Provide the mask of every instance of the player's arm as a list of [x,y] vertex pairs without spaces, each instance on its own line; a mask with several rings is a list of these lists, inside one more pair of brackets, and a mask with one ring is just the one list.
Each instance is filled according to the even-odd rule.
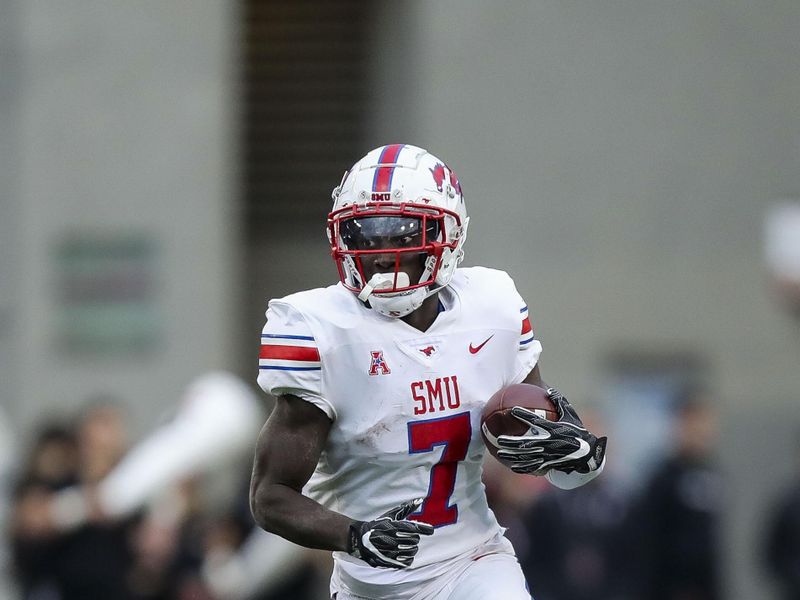
[[257,444],[250,491],[251,510],[258,525],[291,541],[306,547],[348,552],[375,567],[404,568],[411,564],[417,552],[420,535],[430,535],[434,531],[430,525],[405,520],[419,505],[418,501],[408,502],[368,522],[355,520],[326,508],[302,494],[302,489],[314,471],[329,434],[332,423],[322,410],[310,403],[291,395],[278,396],[277,405],[260,434]]
[[555,389],[546,385],[543,380],[537,363],[522,382],[545,388],[558,411],[559,417],[557,422],[549,421],[538,416],[531,411],[521,407],[512,407],[512,415],[530,427],[528,432],[521,436],[498,436],[498,443],[502,448],[498,453],[498,457],[508,461],[515,472],[547,476],[551,483],[565,489],[580,487],[601,473],[605,463],[606,438],[596,436],[587,430],[572,405]]
[[528,384],[535,385],[542,388],[547,389],[547,385],[542,380],[538,364],[537,363],[525,378],[522,383]]
[[278,396],[276,405],[258,437],[251,481],[250,502],[254,518],[262,528],[303,546],[329,550],[347,550],[348,529],[352,520],[341,514],[328,510],[302,494],[302,489],[313,473],[330,431],[331,422],[321,409],[293,395]]

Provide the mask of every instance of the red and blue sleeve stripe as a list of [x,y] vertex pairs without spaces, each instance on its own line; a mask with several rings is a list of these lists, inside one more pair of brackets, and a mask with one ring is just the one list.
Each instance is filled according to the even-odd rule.
[[259,357],[259,369],[264,370],[297,371],[316,371],[321,370],[321,360],[314,338],[309,336],[270,334],[262,334],[261,339],[261,345]]
[[519,346],[521,350],[523,349],[534,340],[534,335],[528,312],[528,307],[525,306],[520,309],[521,320],[522,318]]

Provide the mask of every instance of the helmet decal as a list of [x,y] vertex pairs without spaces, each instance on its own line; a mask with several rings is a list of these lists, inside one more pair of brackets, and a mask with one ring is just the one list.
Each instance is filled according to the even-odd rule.
[[[453,170],[448,167],[449,173],[450,182],[453,187],[459,196],[463,196],[461,187],[460,182],[457,177]],[[463,197],[462,200],[463,202]]]
[[433,168],[429,169],[431,173],[436,184],[437,191],[442,192],[445,178],[444,165],[438,162]]
[[460,183],[453,170],[441,163],[437,163],[434,167],[429,169],[436,184],[437,191],[442,192],[445,179],[445,169],[446,167],[449,174],[449,183],[460,196],[462,193]]

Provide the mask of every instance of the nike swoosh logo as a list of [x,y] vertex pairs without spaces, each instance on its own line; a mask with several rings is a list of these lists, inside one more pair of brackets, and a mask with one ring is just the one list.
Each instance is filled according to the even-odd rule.
[[492,338],[494,334],[493,334],[482,343],[476,347],[477,346],[474,346],[470,343],[469,347],[469,351],[471,354],[475,354],[479,352]]
[[579,448],[574,452],[562,458],[559,462],[567,461],[575,459],[580,459],[584,458],[590,454],[591,448],[585,440],[578,438]]

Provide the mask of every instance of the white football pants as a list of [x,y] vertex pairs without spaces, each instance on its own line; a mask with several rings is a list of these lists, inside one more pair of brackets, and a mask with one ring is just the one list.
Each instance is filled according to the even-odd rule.
[[[396,589],[392,595],[392,600],[532,600],[523,574],[510,543],[504,538],[505,551],[494,552],[475,558],[464,558],[453,560],[444,574],[431,581],[425,582],[415,589],[398,596]],[[333,600],[368,600],[381,597],[370,594],[370,597],[355,595],[341,588],[333,578],[331,587]]]

